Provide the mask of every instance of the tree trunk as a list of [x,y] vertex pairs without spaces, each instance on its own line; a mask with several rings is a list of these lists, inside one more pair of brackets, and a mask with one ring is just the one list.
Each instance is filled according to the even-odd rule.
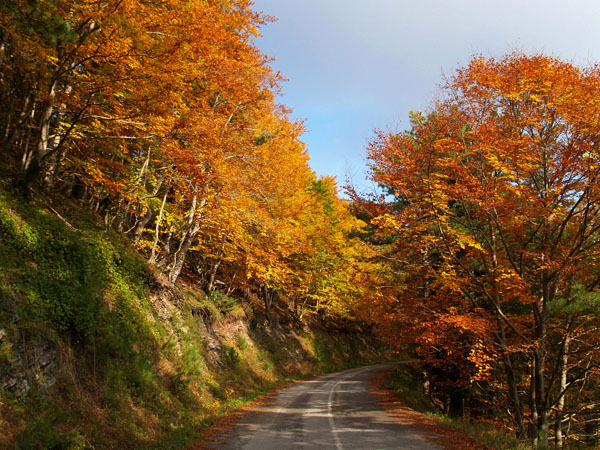
[[198,220],[188,229],[181,241],[178,249],[173,256],[173,263],[168,278],[171,283],[175,283],[181,272],[188,252],[200,228],[200,221]]
[[536,408],[538,417],[537,428],[537,434],[539,438],[538,445],[543,448],[547,447],[549,425],[548,410],[545,398],[544,360],[544,350],[537,349],[534,353],[534,370],[536,397]]
[[[154,214],[152,207],[151,198],[156,197],[162,185],[164,178],[161,177],[158,181],[156,186],[150,194],[150,198],[146,200],[147,207],[147,211],[145,215],[135,224],[134,229],[133,238],[133,242],[137,244],[140,240],[142,236],[144,228],[145,228],[152,218]],[[141,172],[140,176],[141,178],[143,174]],[[164,201],[163,204],[164,207]],[[161,208],[162,211],[162,205]]]
[[537,448],[539,442],[538,423],[538,417],[536,395],[536,386],[535,388],[536,381],[534,364],[533,355],[531,361],[530,377],[529,398],[531,413],[531,422],[529,431],[533,449],[534,448]]
[[449,395],[449,401],[448,414],[450,417],[457,418],[463,417],[464,413],[464,394],[465,394],[464,390],[457,389],[453,389]]
[[156,249],[157,249],[159,238],[160,225],[162,220],[164,209],[170,188],[168,184],[164,194],[159,213],[156,223],[155,230],[155,235],[153,245],[150,256],[148,262],[151,264],[155,264],[157,259]]
[[216,276],[219,267],[223,259],[225,245],[227,236],[224,236],[222,243],[216,263],[212,267],[207,287],[207,291],[210,292],[213,290]]
[[143,233],[143,231],[146,226],[150,221],[154,215],[154,211],[152,209],[151,204],[148,200],[147,205],[147,212],[140,220],[139,219],[135,225],[133,233],[133,243],[136,244],[140,241]]
[[[66,147],[63,146],[59,153],[53,152],[48,159],[48,166],[45,172],[44,183],[44,189],[47,191],[51,191],[54,187],[59,168],[66,156]],[[59,147],[61,140],[61,135],[58,130],[65,117],[66,108],[66,104],[63,102],[57,110],[55,125],[56,131],[50,140],[50,143],[47,147],[46,151],[53,151]],[[67,85],[64,91],[66,96],[72,92],[72,85]]]
[[199,206],[197,202],[197,195],[194,195],[191,209],[188,214],[182,237],[177,251],[173,255],[172,266],[168,277],[170,282],[174,284],[181,272],[184,264],[187,253],[200,229],[201,226],[202,210],[207,200],[203,199],[201,201]]
[[[546,395],[545,372],[547,331],[549,314],[547,306],[551,298],[551,292],[549,276],[544,269],[541,278],[541,295],[539,301],[534,307],[534,316],[536,317],[535,342],[536,346],[533,352],[533,370],[535,394],[537,416],[537,434],[539,438],[538,446],[544,448],[548,445],[549,417],[549,412],[548,399]],[[542,262],[545,261],[542,254]]]
[[568,330],[563,344],[562,355],[560,365],[560,375],[559,392],[561,396],[558,401],[556,407],[556,413],[554,431],[555,429],[555,444],[556,448],[562,448],[564,444],[563,441],[563,430],[562,423],[564,415],[565,397],[566,395],[565,390],[567,386],[568,358],[568,353],[570,342],[570,336]]
[[0,151],[6,153],[11,150],[17,141],[24,127],[27,128],[34,116],[35,104],[33,100],[33,95],[30,93],[23,97],[23,102],[16,121],[12,121],[10,117],[7,121],[6,125],[0,145]]
[[267,322],[271,323],[271,310],[274,294],[272,290],[271,291],[265,283],[263,286],[263,295],[265,307],[265,314]]
[[54,80],[49,89],[47,97],[39,111],[38,130],[38,137],[36,146],[33,150],[27,146],[24,151],[21,168],[21,185],[29,192],[34,182],[38,179],[41,172],[43,160],[47,156],[51,122],[54,110],[54,102],[56,95],[57,80]]
[[173,242],[173,236],[176,230],[176,226],[174,222],[170,227],[167,236],[165,243],[163,247],[162,255],[158,256],[156,259],[157,265],[165,270],[168,266],[169,259],[172,255],[171,253],[171,249]]
[[507,381],[509,395],[509,399],[512,404],[514,413],[513,418],[517,437],[522,438],[525,434],[522,406],[519,395],[518,390],[517,382],[514,371],[514,367],[511,356],[506,350],[503,355],[504,364]]
[[228,296],[230,296],[233,291],[234,287],[235,280],[238,273],[238,270],[237,267],[234,273],[228,286],[228,288],[226,294]]

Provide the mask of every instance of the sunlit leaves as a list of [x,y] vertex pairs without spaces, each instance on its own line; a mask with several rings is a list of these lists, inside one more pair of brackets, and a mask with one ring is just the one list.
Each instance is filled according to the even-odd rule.
[[[382,212],[372,222],[381,234],[395,235],[387,251],[389,263],[411,284],[389,301],[400,314],[382,315],[380,321],[388,331],[396,323],[402,335],[416,344],[420,354],[429,365],[440,371],[444,360],[465,368],[460,377],[453,367],[446,375],[464,383],[464,376],[479,381],[492,374],[506,381],[514,390],[530,388],[546,398],[527,405],[543,440],[547,439],[547,428],[553,405],[562,401],[561,389],[568,390],[572,385],[557,386],[556,370],[574,370],[582,361],[569,361],[565,341],[591,358],[598,353],[597,339],[570,341],[575,333],[593,330],[599,319],[593,311],[599,286],[598,272],[600,216],[597,156],[600,139],[600,72],[597,67],[582,69],[556,59],[540,55],[511,54],[501,59],[476,57],[447,81],[440,99],[429,113],[413,113],[411,130],[399,134],[380,131],[368,147],[372,178],[403,202],[381,204]],[[522,401],[512,397],[510,408],[519,408]],[[484,322],[474,327],[477,316]]]

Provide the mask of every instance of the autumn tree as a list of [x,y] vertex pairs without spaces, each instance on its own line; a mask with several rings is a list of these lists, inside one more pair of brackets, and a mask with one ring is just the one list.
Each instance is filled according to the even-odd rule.
[[[389,250],[397,269],[412,285],[388,300],[389,315],[398,309],[416,320],[427,319],[411,328],[418,333],[414,341],[423,349],[436,340],[449,366],[457,360],[473,362],[472,381],[484,376],[496,376],[506,387],[503,394],[518,434],[523,434],[528,424],[533,445],[545,446],[552,431],[557,447],[564,445],[564,424],[574,425],[576,420],[598,421],[595,402],[578,396],[598,376],[597,307],[600,214],[599,201],[600,71],[597,67],[582,68],[542,55],[529,56],[515,53],[500,59],[476,57],[446,82],[443,97],[428,114],[413,114],[411,130],[399,134],[380,131],[368,148],[372,178],[390,193],[374,224],[394,238]],[[578,405],[568,399],[578,397]]]
[[225,294],[262,299],[267,317],[275,301],[302,316],[309,314],[350,316],[356,301],[370,292],[363,256],[370,251],[364,243],[351,236],[365,225],[350,214],[347,202],[340,200],[333,178],[318,178],[308,164],[308,153],[302,140],[303,124],[290,118],[290,110],[275,101],[282,76],[270,68],[270,60],[253,45],[259,26],[269,19],[253,11],[248,0],[207,0],[144,2],[136,0],[109,0],[104,3],[84,0],[10,0],[0,5],[0,99],[5,107],[0,113],[0,152],[12,163],[11,173],[22,192],[47,202],[57,195],[66,196],[97,213],[107,227],[126,235],[173,284],[184,272],[209,293],[221,289]]

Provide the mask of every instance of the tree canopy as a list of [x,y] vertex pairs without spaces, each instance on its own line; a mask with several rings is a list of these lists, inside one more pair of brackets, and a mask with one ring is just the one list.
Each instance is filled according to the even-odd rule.
[[30,0],[12,0],[0,6],[0,98],[3,106],[0,116],[0,150],[6,158],[17,187],[30,198],[44,201],[63,194],[96,211],[108,227],[127,235],[174,283],[184,271],[209,291],[216,289],[247,296],[251,290],[264,298],[267,313],[274,296],[303,313],[349,314],[347,303],[362,288],[353,286],[359,269],[356,259],[367,251],[364,243],[349,236],[364,225],[349,213],[347,202],[339,200],[335,179],[317,177],[308,164],[308,155],[301,139],[303,124],[290,118],[288,109],[275,101],[282,76],[271,69],[270,60],[253,45],[260,26],[270,19],[253,11],[248,0],[140,2],[136,0],[96,1],[53,0],[42,3]]
[[[534,444],[546,445],[551,427],[558,446],[563,444],[565,428],[572,431],[582,423],[597,424],[599,411],[593,388],[598,378],[598,269],[600,234],[599,173],[600,113],[600,69],[593,67],[582,69],[549,56],[512,53],[501,59],[477,57],[445,82],[442,97],[428,113],[413,113],[410,130],[400,133],[378,132],[368,149],[372,179],[382,185],[388,194],[373,222],[390,241],[383,251],[405,284],[383,303],[380,324],[390,333],[413,342],[433,378],[436,389],[448,389],[450,410],[460,410],[466,398],[491,405],[502,397],[518,435],[529,432]],[[585,426],[578,432],[592,434]]]
[[350,190],[351,202],[339,198],[335,178],[315,176],[301,137],[305,129],[276,98],[282,77],[253,43],[268,18],[255,12],[249,0],[138,1],[134,0],[11,0],[0,3],[0,152],[3,156],[2,170],[27,199],[44,202],[63,196],[94,211],[107,227],[128,236],[137,247],[174,284],[183,274],[207,290],[261,299],[267,318],[276,300],[298,314],[361,315],[398,348],[408,346],[423,362],[430,388],[450,414],[462,414],[465,408],[494,417],[541,447],[552,437],[560,447],[570,438],[596,442],[600,434],[600,408],[596,390],[599,379],[600,187],[600,67],[581,68],[549,56],[513,53],[499,59],[477,56],[446,80],[440,96],[429,111],[412,113],[410,130],[400,133],[378,130],[367,148],[371,179],[381,186],[383,194],[366,200]]

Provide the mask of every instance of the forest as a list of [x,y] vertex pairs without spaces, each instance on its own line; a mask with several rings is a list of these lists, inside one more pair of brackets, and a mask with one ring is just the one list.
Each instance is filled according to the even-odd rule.
[[150,262],[165,270],[171,283],[176,281],[185,266],[206,289],[243,290],[250,286],[260,289],[268,308],[273,297],[283,292],[294,310],[334,309],[343,314],[352,298],[362,296],[355,256],[367,252],[360,240],[344,238],[362,226],[348,211],[348,205],[338,199],[334,179],[316,177],[309,166],[307,152],[300,138],[303,124],[291,121],[285,108],[274,101],[281,75],[272,72],[266,56],[259,53],[251,41],[263,19],[247,7],[247,2],[151,2],[126,1],[108,2],[48,2],[42,10],[37,2],[9,2],[2,6],[2,139],[0,147],[9,160],[17,184],[27,196],[70,196],[99,214],[107,227],[129,236]]
[[[317,176],[310,166],[303,125],[278,98],[284,78],[254,44],[261,27],[272,18],[255,12],[250,1],[10,0],[0,3],[0,165],[4,190],[23,203],[41,205],[68,225],[61,207],[66,202],[92,214],[103,228],[122,237],[171,284],[196,286],[208,294],[260,300],[267,323],[274,307],[284,308],[299,319],[359,321],[374,330],[390,345],[416,359],[430,400],[448,415],[491,423],[538,448],[592,448],[600,443],[600,265],[600,67],[581,67],[543,54],[510,53],[500,59],[478,55],[444,81],[438,95],[427,111],[412,113],[407,131],[376,130],[366,150],[370,177],[379,190],[368,194],[346,185],[344,198],[334,177]],[[3,267],[1,299],[16,299],[21,317],[44,310],[44,321],[66,339],[86,343],[95,312],[83,304],[70,307],[45,304],[43,298],[10,291],[11,272]],[[9,218],[0,220],[0,254],[8,255]]]

